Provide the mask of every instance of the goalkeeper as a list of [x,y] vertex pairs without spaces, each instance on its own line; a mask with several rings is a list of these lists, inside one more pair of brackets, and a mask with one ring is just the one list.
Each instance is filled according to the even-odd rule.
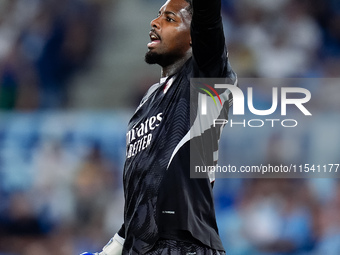
[[[236,85],[236,76],[230,67],[226,48],[221,15],[221,0],[168,0],[160,9],[156,18],[151,21],[150,40],[144,60],[149,64],[158,64],[161,68],[160,82],[150,87],[128,124],[126,158],[123,177],[125,202],[124,213],[124,222],[121,228],[99,254],[104,255],[133,254],[225,254],[218,232],[215,215],[212,191],[213,179],[190,179],[190,144],[199,145],[200,165],[213,165],[217,163],[218,146],[221,130],[212,126],[212,121],[204,125],[199,124],[199,107],[190,100],[190,78],[224,78],[230,84]],[[220,93],[222,107],[215,117],[226,119],[232,95],[226,90]],[[189,135],[195,124],[195,138]],[[203,146],[203,142],[209,141],[209,146]]]

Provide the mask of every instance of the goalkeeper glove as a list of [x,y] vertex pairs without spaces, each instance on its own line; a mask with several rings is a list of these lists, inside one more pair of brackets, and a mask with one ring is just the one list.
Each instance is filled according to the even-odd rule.
[[104,247],[102,251],[99,253],[91,253],[87,252],[80,254],[83,255],[121,255],[122,253],[123,246],[124,242],[124,239],[117,234],[114,234],[116,235],[112,238],[110,240]]

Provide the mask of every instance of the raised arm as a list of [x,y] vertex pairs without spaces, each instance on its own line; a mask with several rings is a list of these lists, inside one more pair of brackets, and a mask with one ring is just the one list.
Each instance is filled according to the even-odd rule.
[[191,26],[191,33],[193,57],[201,74],[194,74],[196,75],[210,77],[220,77],[225,70],[226,66],[227,53],[225,45],[225,39],[223,29],[221,13],[221,0],[193,0],[193,14]]

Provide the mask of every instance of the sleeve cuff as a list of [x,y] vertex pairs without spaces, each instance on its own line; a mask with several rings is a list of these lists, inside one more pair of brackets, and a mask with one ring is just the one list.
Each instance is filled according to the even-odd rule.
[[126,240],[122,237],[117,234],[119,233],[116,233],[113,238],[114,239],[118,242],[123,246],[125,241]]

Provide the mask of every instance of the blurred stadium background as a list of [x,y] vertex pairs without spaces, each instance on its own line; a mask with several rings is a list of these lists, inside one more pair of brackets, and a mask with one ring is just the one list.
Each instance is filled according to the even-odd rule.
[[[158,81],[160,72],[158,66],[147,66],[143,60],[148,40],[149,24],[164,1],[157,0],[0,0],[0,255],[68,255],[100,250],[121,225],[123,211],[122,174],[125,152],[125,132],[129,117],[148,87]],[[340,185],[337,179],[312,179],[218,179],[215,187],[216,209],[222,239],[229,255],[286,254],[340,255]],[[340,2],[336,0],[223,0],[223,12],[226,36],[232,65],[240,77],[264,77],[337,78],[340,72]],[[314,110],[322,109],[317,124],[306,130],[297,129],[293,136],[282,129],[261,129],[261,135],[252,130],[225,130],[221,151],[226,164],[232,160],[242,162],[244,158],[261,161],[260,152],[266,162],[288,162],[293,159],[299,162],[339,163],[340,152],[338,83],[333,86],[314,85],[310,89],[313,95],[323,98],[322,105],[314,105]],[[259,103],[267,104],[268,98],[259,96]]]

